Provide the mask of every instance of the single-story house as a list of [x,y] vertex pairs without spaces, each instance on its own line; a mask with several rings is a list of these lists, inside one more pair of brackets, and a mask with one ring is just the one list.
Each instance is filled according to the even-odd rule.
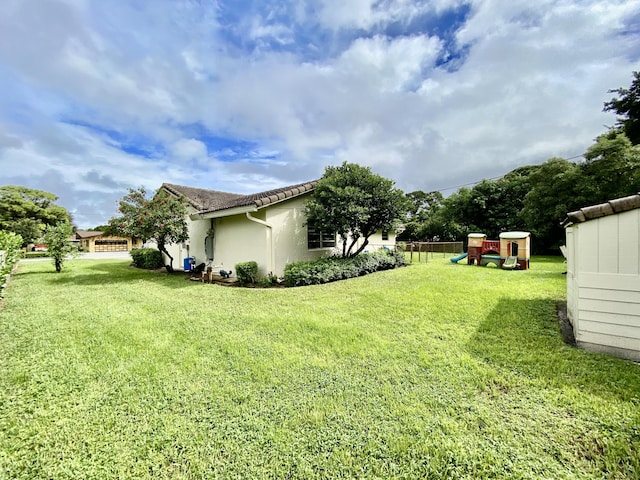
[[567,279],[567,316],[572,325],[577,345],[593,351],[606,353],[640,362],[640,193],[570,212],[563,223],[566,233]]
[[[250,261],[257,262],[260,277],[270,274],[282,276],[286,265],[295,261],[310,260],[336,253],[338,244],[335,232],[314,231],[306,225],[305,204],[312,194],[317,180],[253,194],[245,195],[164,183],[161,188],[173,195],[183,196],[188,202],[188,219],[189,240],[183,244],[168,245],[167,249],[174,259],[174,267],[184,267],[184,260],[195,256],[195,264],[205,263],[217,269],[232,270],[235,277],[235,264]],[[395,232],[379,232],[368,239],[367,251],[383,248],[395,249]]]
[[78,230],[75,234],[75,240],[78,244],[79,249],[88,252],[120,252],[129,251],[135,248],[139,248],[143,245],[141,240],[129,237],[124,237],[107,235],[99,231],[84,231]]

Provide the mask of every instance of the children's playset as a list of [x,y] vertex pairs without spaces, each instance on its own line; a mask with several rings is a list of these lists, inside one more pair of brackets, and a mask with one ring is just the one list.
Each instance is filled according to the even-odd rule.
[[525,270],[529,268],[530,255],[530,232],[501,232],[499,240],[488,240],[485,234],[479,233],[470,233],[468,236],[468,252],[459,256],[450,259],[452,263],[456,263],[465,258],[466,258],[469,265],[485,266],[492,264],[500,268],[514,270],[516,269]]

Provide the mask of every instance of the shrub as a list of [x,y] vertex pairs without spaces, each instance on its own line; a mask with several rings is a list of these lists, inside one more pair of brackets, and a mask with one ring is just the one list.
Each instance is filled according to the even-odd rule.
[[163,267],[164,265],[162,254],[159,250],[148,248],[140,248],[138,249],[134,249],[130,252],[133,259],[133,263],[137,268],[150,269],[155,269]]
[[303,261],[290,264],[285,267],[284,280],[287,286],[298,286],[320,284],[343,279],[351,278],[381,270],[390,269],[406,265],[404,254],[380,250],[375,252],[359,255],[353,258],[329,257],[311,261]]
[[235,264],[236,274],[237,278],[240,283],[244,284],[251,283],[255,283],[257,277],[258,269],[257,263],[254,261],[250,261],[248,262],[243,262]]
[[0,231],[0,296],[2,296],[2,290],[3,290],[16,262],[20,259],[22,252],[21,253],[22,238],[20,235],[7,231]]
[[274,275],[270,272],[269,274],[260,280],[260,286],[264,288],[267,288],[272,287],[278,285],[278,277]]

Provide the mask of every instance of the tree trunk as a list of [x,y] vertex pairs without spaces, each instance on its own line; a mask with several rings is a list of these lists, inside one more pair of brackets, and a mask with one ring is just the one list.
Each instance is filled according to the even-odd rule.
[[58,258],[55,258],[55,268],[57,273],[60,273],[62,268],[62,260]]
[[163,253],[169,258],[170,262],[169,264],[165,266],[168,272],[171,273],[174,271],[173,266],[173,258],[169,253],[166,248],[164,243],[158,243],[158,249]]
[[368,239],[368,237],[367,236],[364,240],[363,244],[358,248],[356,252],[351,255],[353,257],[357,256],[359,254],[365,249],[369,242]]
[[351,257],[355,256],[359,252],[357,252],[354,254],[351,253],[354,246],[356,244],[360,237],[354,237],[356,238],[352,238],[351,244],[349,246],[346,257],[350,258]]

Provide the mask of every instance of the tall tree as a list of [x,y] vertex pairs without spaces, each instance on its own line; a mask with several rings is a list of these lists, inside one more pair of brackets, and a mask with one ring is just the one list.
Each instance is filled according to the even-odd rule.
[[633,80],[629,89],[621,88],[610,90],[609,93],[617,93],[620,97],[615,97],[604,105],[604,111],[612,111],[618,113],[618,124],[630,140],[635,145],[640,144],[640,72],[636,70],[633,74]]
[[31,243],[39,238],[47,225],[57,225],[58,223],[71,222],[71,217],[68,211],[55,203],[58,197],[51,193],[26,187],[9,185],[0,187],[0,228],[21,235],[24,245]]
[[[351,163],[344,162],[340,167],[327,167],[324,174],[315,187],[312,199],[307,202],[306,209],[307,222],[309,226],[324,232],[336,232],[342,241],[342,257],[352,257],[364,250],[368,244],[370,236],[379,231],[390,231],[394,229],[407,208],[406,200],[402,191],[394,187],[394,182],[373,173],[370,168]],[[363,240],[357,248],[359,240]]]
[[407,201],[407,209],[406,216],[403,220],[404,226],[403,232],[398,236],[398,240],[420,241],[429,240],[435,237],[440,237],[441,231],[438,214],[442,208],[443,196],[439,191],[430,192],[418,191],[409,192],[405,194]]
[[129,189],[129,193],[119,201],[119,207],[120,217],[113,218],[108,222],[112,232],[138,238],[144,241],[152,240],[156,242],[158,249],[166,255],[170,261],[167,267],[167,271],[173,271],[173,258],[166,248],[168,244],[183,242],[189,238],[186,220],[186,203],[184,198],[175,196],[162,189],[158,190],[152,198],[147,198],[147,192],[143,186],[136,189]]
[[590,147],[584,156],[586,161],[580,165],[582,175],[581,179],[583,194],[590,204],[594,204],[621,197],[634,194],[640,192],[640,145],[633,145],[625,135],[616,130],[611,130],[597,138],[596,143]]
[[539,167],[531,166],[517,168],[498,180],[484,180],[471,188],[462,188],[443,201],[443,211],[440,216],[453,222],[448,224],[450,231],[455,234],[465,236],[472,231],[485,233],[489,238],[497,238],[501,232],[525,229],[525,222],[521,215],[523,200],[530,188],[529,176]]
[[522,216],[526,222],[527,230],[531,230],[534,241],[532,247],[538,252],[552,252],[557,254],[560,245],[564,243],[565,233],[560,224],[568,212],[586,205],[584,193],[584,180],[578,165],[562,158],[552,158],[538,167],[529,177],[531,189],[525,196]]

